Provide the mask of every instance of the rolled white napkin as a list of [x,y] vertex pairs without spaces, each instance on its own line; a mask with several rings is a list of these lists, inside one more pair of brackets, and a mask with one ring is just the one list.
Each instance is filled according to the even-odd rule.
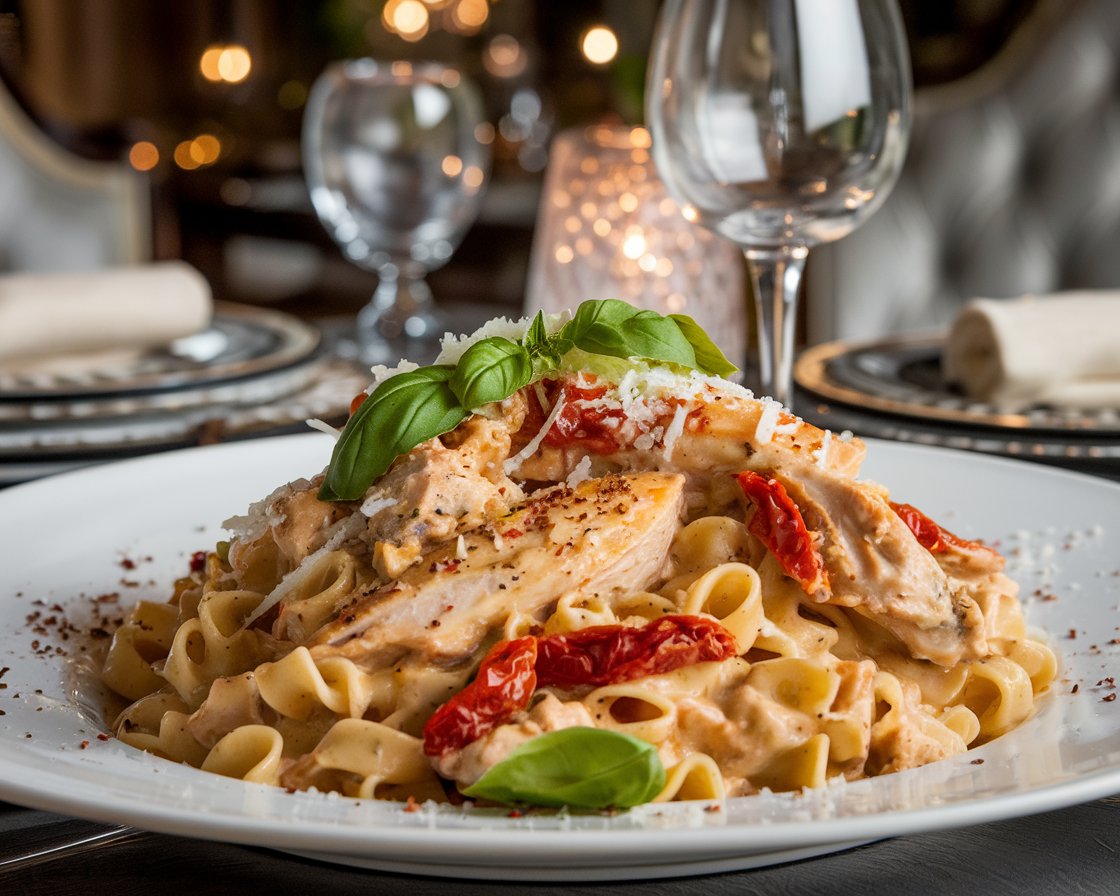
[[953,323],[942,356],[943,378],[960,386],[972,398],[1009,409],[1040,405],[1086,409],[1120,408],[1120,292],[1065,292],[1005,300],[975,299],[969,302]]
[[28,364],[46,359],[157,347],[206,328],[212,315],[212,299],[208,283],[196,269],[180,260],[78,273],[25,273],[0,276],[0,363]]

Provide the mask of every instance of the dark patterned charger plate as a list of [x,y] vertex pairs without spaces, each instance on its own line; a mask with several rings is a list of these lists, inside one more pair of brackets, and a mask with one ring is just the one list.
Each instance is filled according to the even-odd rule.
[[1120,473],[1120,409],[1085,410],[1069,408],[1036,407],[1012,410],[973,401],[947,385],[940,376],[942,334],[919,334],[863,343],[833,342],[809,348],[798,358],[794,376],[799,389],[795,411],[812,422],[836,430],[849,429],[859,434],[1043,461],[1113,475]]

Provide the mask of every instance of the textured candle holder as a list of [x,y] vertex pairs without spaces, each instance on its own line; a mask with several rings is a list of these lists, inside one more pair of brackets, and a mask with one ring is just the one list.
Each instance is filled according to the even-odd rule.
[[732,243],[689,222],[659,179],[651,158],[649,132],[639,127],[598,126],[562,131],[553,141],[537,222],[526,301],[527,313],[563,311],[589,299],[615,298],[661,313],[687,313],[703,326],[730,359],[743,358],[747,331],[744,264],[740,250]]

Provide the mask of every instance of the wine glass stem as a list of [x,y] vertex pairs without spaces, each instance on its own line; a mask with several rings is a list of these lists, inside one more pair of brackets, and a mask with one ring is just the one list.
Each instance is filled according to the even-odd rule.
[[744,249],[756,296],[756,322],[761,392],[790,408],[792,399],[792,368],[797,297],[808,251],[806,247],[794,246],[777,250]]

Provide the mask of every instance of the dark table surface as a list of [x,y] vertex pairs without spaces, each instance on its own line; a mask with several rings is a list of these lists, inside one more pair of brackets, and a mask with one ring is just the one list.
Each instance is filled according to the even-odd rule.
[[[1120,894],[1120,798],[1109,798],[1079,806],[1002,822],[892,839],[809,860],[747,871],[671,880],[594,884],[529,884],[517,882],[454,881],[361,870],[325,864],[262,849],[147,833],[82,852],[71,851],[30,865],[0,865],[0,892],[10,896],[151,892],[192,893],[264,893],[399,894],[443,893],[482,896],[530,891],[536,894],[640,893],[661,896],[747,894],[827,896],[831,894],[877,894],[999,896],[1003,894]],[[0,803],[0,864],[12,856],[105,829],[98,825]]]

